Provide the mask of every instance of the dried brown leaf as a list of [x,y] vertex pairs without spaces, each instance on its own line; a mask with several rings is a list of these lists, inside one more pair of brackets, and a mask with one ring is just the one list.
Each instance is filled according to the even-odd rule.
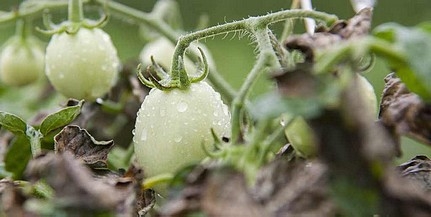
[[75,158],[79,159],[92,168],[96,169],[103,168],[107,168],[107,156],[114,144],[112,140],[110,141],[97,141],[84,129],[82,129],[78,126],[70,125],[72,126],[67,126],[58,134],[54,137],[55,143],[55,149],[57,153],[71,152],[75,157]]
[[94,179],[90,170],[84,166],[69,152],[66,152],[58,154],[49,153],[32,160],[28,165],[26,172],[27,177],[32,181],[37,181],[43,178],[50,187],[55,191],[55,197],[52,202],[57,206],[65,210],[73,211],[75,209],[79,212],[83,211],[83,213],[103,210],[114,211],[117,207],[124,200],[120,191],[105,183],[99,180]]
[[313,162],[300,161],[292,163],[281,157],[262,168],[257,177],[256,185],[250,188],[245,181],[244,177],[241,173],[229,168],[209,168],[197,167],[190,174],[186,185],[176,198],[169,200],[167,204],[163,206],[160,215],[163,216],[184,216],[191,213],[201,212],[209,216],[302,216],[311,216],[328,217],[333,216],[337,211],[329,196],[327,188],[327,175],[325,166],[317,161]]
[[280,158],[263,167],[259,173],[256,186],[253,187],[253,197],[262,203],[267,211],[272,216],[293,216],[300,217],[311,216],[330,217],[335,216],[337,210],[329,195],[327,169],[325,165],[318,161],[297,161],[293,163],[285,161],[287,160]]
[[311,35],[307,34],[297,35],[289,37],[285,42],[285,47],[289,50],[300,50],[305,56],[306,60],[312,62],[314,59],[314,54],[317,49],[323,49],[327,48],[344,40],[348,40],[367,35],[371,26],[372,8],[366,8],[357,13],[354,17],[347,21],[340,21],[336,23],[328,30],[324,29],[319,29],[316,33]]
[[24,210],[23,205],[24,203],[27,198],[23,195],[20,189],[14,184],[12,180],[5,179],[1,179],[3,180],[0,180],[0,197],[1,201],[0,206],[1,207],[0,212],[0,216],[31,216]]
[[413,158],[409,161],[398,166],[398,168],[402,176],[410,180],[422,190],[427,191],[427,192],[431,190],[431,161],[428,157],[421,155],[422,156],[417,156]]
[[397,138],[402,135],[405,135],[417,140],[426,144],[431,145],[431,105],[423,102],[418,95],[410,92],[402,81],[401,81],[393,72],[385,77],[385,87],[383,91],[379,114],[380,120],[386,127],[393,131],[394,136]]

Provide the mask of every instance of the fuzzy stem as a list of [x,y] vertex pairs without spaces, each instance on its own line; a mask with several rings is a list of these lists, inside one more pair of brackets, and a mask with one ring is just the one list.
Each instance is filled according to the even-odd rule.
[[242,20],[215,26],[205,29],[188,34],[179,38],[173,57],[172,66],[172,70],[178,69],[178,60],[177,60],[180,56],[182,57],[186,49],[190,44],[192,42],[199,39],[203,39],[227,33],[232,32],[243,30],[247,30],[250,24],[257,23],[261,26],[266,26],[270,24],[291,18],[298,18],[307,17],[315,19],[324,21],[330,25],[335,22],[338,18],[334,15],[330,15],[326,13],[314,11],[296,9],[294,10],[289,10],[281,11],[262,16],[255,17],[251,17],[247,19]]
[[83,12],[83,5],[82,0],[69,0],[68,11],[68,20],[73,23],[79,23],[84,19]]
[[246,99],[252,87],[255,83],[260,75],[271,67],[280,67],[279,63],[277,62],[277,58],[274,53],[268,32],[269,30],[266,26],[262,28],[259,25],[252,27],[260,52],[258,59],[250,72],[247,76],[239,91],[238,95],[234,99],[232,105],[232,124],[231,138],[234,143],[238,142],[241,136],[241,113],[245,104]]

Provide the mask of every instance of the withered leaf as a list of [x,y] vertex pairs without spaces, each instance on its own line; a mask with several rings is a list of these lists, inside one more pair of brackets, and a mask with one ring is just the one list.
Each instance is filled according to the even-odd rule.
[[431,189],[431,161],[428,157],[421,155],[413,158],[409,161],[398,166],[398,170],[399,169],[402,176],[407,178],[413,182],[422,189],[426,191],[430,191]]
[[54,137],[55,143],[55,151],[58,153],[70,152],[78,159],[82,161],[91,168],[96,169],[107,168],[107,156],[114,144],[113,140],[109,141],[96,141],[86,130],[74,125],[70,125],[63,128],[61,132]]
[[[217,168],[208,172],[202,171],[202,168],[197,167],[199,177],[192,178],[195,182],[189,183],[180,193],[178,197],[168,202],[161,210],[161,216],[183,216],[189,213],[196,212],[202,212],[209,216],[267,216],[264,209],[257,201],[253,200],[252,196],[247,190],[244,176],[240,173],[229,168]],[[189,175],[193,176],[197,174],[193,172]]]
[[259,172],[256,184],[253,188],[253,197],[260,202],[271,216],[295,216],[300,217],[311,216],[330,217],[335,216],[338,210],[330,197],[328,186],[328,180],[327,167],[317,160],[311,161],[297,161],[293,163],[282,157],[281,157],[262,168]]
[[8,179],[4,179],[0,180],[0,207],[1,207],[0,211],[0,215],[11,216],[25,216],[29,215],[27,214],[22,206],[27,198],[22,194],[22,190],[17,188],[13,181]]
[[366,8],[358,12],[354,17],[347,21],[340,21],[334,24],[329,30],[323,29],[318,30],[314,35],[307,34],[297,35],[289,37],[285,42],[285,47],[289,50],[298,50],[302,52],[307,60],[312,62],[314,59],[314,53],[316,49],[323,49],[342,41],[364,36],[368,33],[371,26],[372,8]]
[[244,177],[241,173],[230,168],[224,167],[199,166],[192,171],[186,181],[187,185],[181,191],[178,196],[170,200],[161,210],[161,216],[186,216],[187,214],[199,212],[209,216],[305,216],[313,216],[326,217],[335,216],[337,210],[333,202],[331,201],[327,187],[327,177],[326,168],[321,162],[307,162],[303,161],[289,165],[288,159],[278,158],[268,165],[264,166],[260,171],[255,185],[251,187],[246,183]]
[[[64,211],[72,215],[76,215],[80,216],[102,212],[118,213],[125,209],[124,204],[130,202],[129,197],[132,196],[132,203],[134,200],[134,195],[135,185],[132,181],[122,184],[120,188],[115,181],[115,178],[110,177],[110,182],[94,177],[89,168],[86,167],[69,152],[64,152],[59,154],[49,153],[32,160],[27,167],[26,174],[29,180],[34,182],[43,179],[55,192],[52,202],[55,207]],[[124,216],[129,216],[134,210],[129,208],[128,214]]]
[[426,144],[431,145],[431,105],[423,102],[419,96],[410,92],[402,81],[393,73],[391,73],[385,77],[385,87],[383,91],[379,116],[381,122],[388,128],[392,130],[396,137],[403,135],[405,135],[417,140]]

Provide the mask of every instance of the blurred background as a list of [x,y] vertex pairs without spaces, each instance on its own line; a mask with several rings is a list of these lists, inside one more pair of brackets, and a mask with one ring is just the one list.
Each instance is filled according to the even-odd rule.
[[[219,0],[215,1],[209,0],[177,0],[182,14],[185,31],[193,31],[199,22],[199,17],[203,15],[208,16],[210,26],[244,18],[250,16],[262,15],[290,7],[291,0]],[[253,65],[255,49],[251,41],[246,37],[239,39],[232,34],[223,39],[223,36],[217,37],[203,41],[209,48],[215,60],[219,70],[235,88],[238,88]],[[373,26],[388,22],[395,22],[410,26],[425,21],[431,20],[431,1],[427,0],[381,0],[377,2],[374,12]],[[120,58],[124,61],[136,59],[145,42],[139,34],[139,29],[134,24],[113,18],[105,28],[112,38],[119,52]],[[33,116],[35,108],[41,108],[37,103],[31,100],[33,95],[32,86],[21,88],[11,88],[0,85],[0,109],[17,114],[27,119]],[[343,19],[347,19],[353,16],[354,12],[349,0],[313,0],[313,7],[317,10],[334,14]],[[365,75],[374,85],[378,98],[383,88],[383,77],[390,72],[382,61],[378,61],[372,70]],[[431,155],[431,149],[404,137],[403,142],[404,155],[399,162],[403,162],[418,154]],[[116,0],[140,10],[150,12],[156,0]],[[271,82],[265,77],[261,77],[252,95],[256,96],[272,87]],[[6,41],[14,32],[14,25],[0,25],[0,44]],[[0,10],[9,11],[18,5],[22,1],[10,0],[0,0]],[[60,14],[55,15],[54,20],[59,22],[67,16]],[[48,42],[49,37],[37,34],[43,41]],[[298,22],[298,33],[303,30],[302,23]],[[280,26],[274,25],[275,33],[280,33]],[[37,25],[42,26],[40,20]]]

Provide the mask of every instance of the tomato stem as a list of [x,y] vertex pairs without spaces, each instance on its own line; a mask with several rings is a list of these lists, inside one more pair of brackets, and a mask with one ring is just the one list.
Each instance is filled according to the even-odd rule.
[[41,131],[37,130],[31,126],[27,126],[26,135],[30,142],[31,150],[33,158],[34,158],[41,154],[42,153],[41,146],[41,141],[40,141],[43,136],[40,132]]
[[247,76],[239,91],[238,95],[234,99],[232,105],[232,129],[231,138],[234,143],[239,142],[241,135],[241,114],[246,100],[251,88],[255,83],[260,75],[271,67],[280,67],[272,47],[272,46],[268,32],[270,30],[265,26],[262,28],[259,23],[255,26],[251,26],[250,28],[254,33],[260,51],[258,59],[250,72]]
[[394,46],[387,42],[379,39],[369,37],[365,37],[354,41],[351,41],[335,46],[331,49],[327,49],[324,54],[320,54],[314,66],[314,70],[317,74],[321,73],[330,72],[332,67],[344,58],[352,58],[364,56],[370,52],[376,53],[377,55],[381,55],[387,59],[392,61],[401,64],[405,63],[405,59],[401,53]]
[[21,41],[26,41],[26,40],[31,34],[31,25],[30,21],[29,21],[25,19],[18,19],[16,25],[16,35],[19,36]]
[[83,18],[83,7],[82,0],[69,0],[68,9],[68,20],[72,22],[73,23],[77,23],[82,22]]
[[164,184],[170,182],[174,177],[174,175],[169,173],[164,173],[166,174],[162,174],[151,177],[144,180],[141,186],[142,189],[144,190],[152,188],[157,185],[162,184]]

